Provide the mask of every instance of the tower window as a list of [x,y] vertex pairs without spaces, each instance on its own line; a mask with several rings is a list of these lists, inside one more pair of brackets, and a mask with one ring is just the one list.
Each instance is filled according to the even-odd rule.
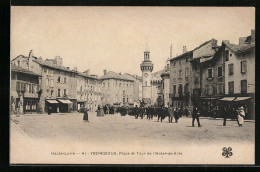
[[147,86],[147,81],[145,81],[145,86]]

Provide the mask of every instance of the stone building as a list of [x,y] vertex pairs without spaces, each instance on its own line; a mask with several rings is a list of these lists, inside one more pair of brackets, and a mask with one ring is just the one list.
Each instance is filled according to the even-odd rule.
[[98,105],[101,105],[102,103],[101,96],[102,98],[101,87],[101,81],[95,77],[90,75],[89,72],[89,70],[86,71],[82,73],[80,72],[77,73],[77,110],[80,110],[81,106],[86,106],[90,111],[94,111],[97,110]]
[[11,109],[13,113],[18,111],[21,113],[19,114],[37,112],[39,111],[38,105],[39,99],[39,77],[41,76],[29,70],[25,69],[20,66],[15,66],[19,64],[15,63],[12,63],[15,65],[11,65],[11,79],[10,88],[11,94],[10,92],[11,98]]
[[162,86],[163,84],[161,76],[162,72],[163,74],[164,69],[160,70],[156,72],[152,73],[151,82],[151,105],[157,107],[159,107],[163,105],[163,91]]
[[134,103],[136,104],[140,104],[140,101],[142,101],[142,77],[135,75],[133,75],[126,73],[122,76],[124,76],[132,80],[134,80]]
[[162,88],[163,96],[162,100],[163,98],[163,103],[164,107],[168,107],[169,105],[169,101],[170,85],[170,62],[168,58],[166,62],[165,68],[162,73],[161,75],[162,81]]
[[112,71],[106,72],[108,71],[104,70],[104,75],[99,78],[102,82],[102,104],[104,105],[108,104],[114,106],[127,106],[132,107],[134,104],[134,82],[135,80],[128,77],[124,76],[120,73],[119,74]]
[[170,103],[175,107],[180,108],[184,108],[191,105],[199,99],[196,98],[201,96],[201,81],[202,83],[201,76],[202,74],[197,62],[200,62],[200,59],[211,57],[216,53],[217,48],[217,41],[214,39],[207,41],[202,44],[191,51],[187,51],[187,47],[183,45],[183,54],[180,55],[174,58],[170,59],[170,98],[171,96]]
[[40,58],[35,57],[31,50],[28,57],[17,56],[18,58],[13,59],[11,63],[14,64],[23,63],[23,68],[27,68],[37,74],[40,75],[39,80],[39,95],[40,97],[38,106],[39,112],[46,112],[47,108],[50,107],[52,108],[52,112],[70,112],[76,110],[77,105],[76,102],[76,75],[75,71],[63,66],[61,57],[57,57],[54,59],[49,59],[43,60],[40,56]]

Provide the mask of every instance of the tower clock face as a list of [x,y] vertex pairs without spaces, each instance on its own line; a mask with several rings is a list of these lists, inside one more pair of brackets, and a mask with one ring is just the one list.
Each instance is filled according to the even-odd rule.
[[145,79],[148,75],[146,72],[144,75]]

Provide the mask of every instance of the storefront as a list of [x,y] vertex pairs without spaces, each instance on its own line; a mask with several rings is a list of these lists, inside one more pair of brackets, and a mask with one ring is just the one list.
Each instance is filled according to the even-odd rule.
[[46,109],[46,113],[49,107],[51,108],[51,113],[58,113],[59,111],[59,102],[54,99],[49,99],[47,100],[46,100],[45,106],[46,104],[45,108],[46,107],[45,111]]
[[23,105],[24,113],[31,113],[36,112],[38,104],[38,98],[24,98],[24,103]]
[[58,99],[59,105],[59,112],[63,113],[70,112],[71,112],[73,108],[73,104],[70,100],[64,99]]
[[77,111],[78,111],[82,108],[80,107],[85,107],[85,105],[86,101],[77,101]]

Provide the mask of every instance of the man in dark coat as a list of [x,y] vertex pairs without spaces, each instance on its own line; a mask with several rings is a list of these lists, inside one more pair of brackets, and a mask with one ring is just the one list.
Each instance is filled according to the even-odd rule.
[[47,110],[49,116],[50,115],[51,115],[52,108],[49,106]]
[[175,123],[178,123],[179,115],[177,108],[174,108],[174,112],[172,113],[174,113]]
[[194,127],[194,123],[195,119],[196,119],[198,123],[198,127],[201,127],[199,120],[199,114],[198,109],[195,105],[193,108],[192,119],[192,127]]
[[82,105],[81,111],[83,114],[83,121],[89,122],[88,119],[88,112],[90,110],[85,107],[84,109]]
[[136,106],[138,105],[136,105],[133,111],[134,111],[135,118],[137,119],[138,117],[139,112],[139,108]]
[[226,106],[225,105],[222,109],[221,114],[222,112],[223,120],[223,126],[226,126],[226,121],[228,114],[228,110]]

